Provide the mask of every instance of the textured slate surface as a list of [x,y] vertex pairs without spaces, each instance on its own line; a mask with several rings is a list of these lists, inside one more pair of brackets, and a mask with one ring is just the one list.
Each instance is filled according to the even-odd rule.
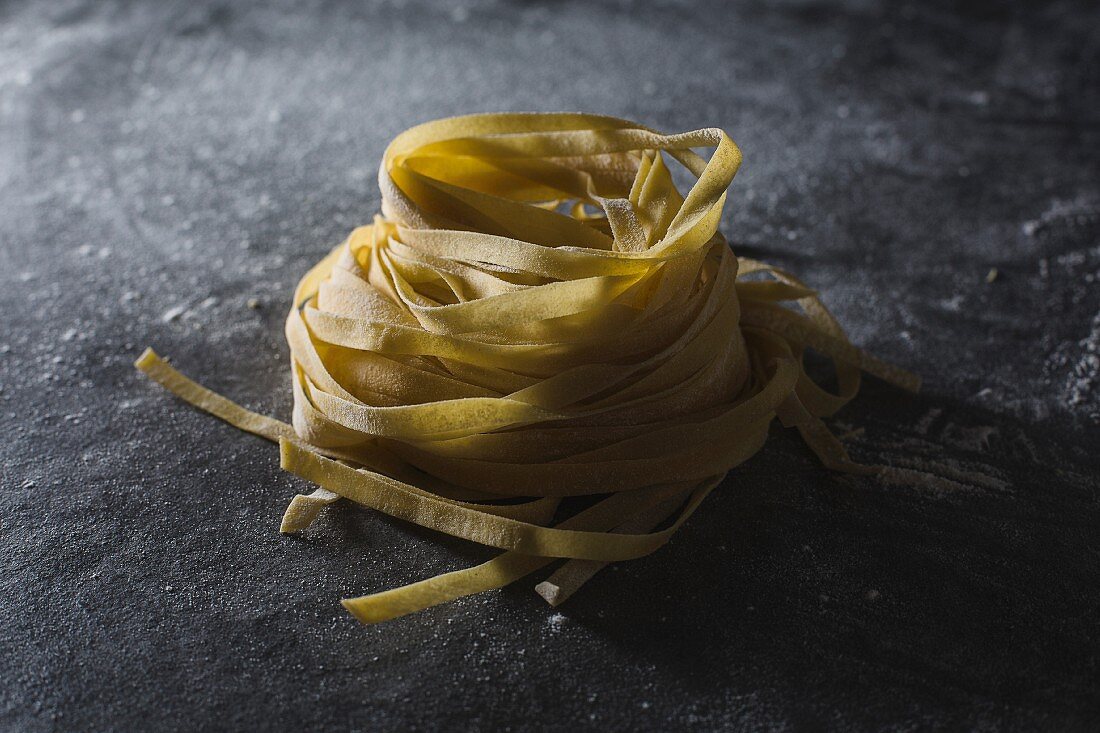
[[[731,3],[393,2],[261,5],[201,3],[9,2],[0,6],[0,541],[0,729],[7,731],[360,728],[579,729],[1094,729],[1100,712],[1100,285],[1100,16],[1092,4],[999,3],[959,16],[950,3],[788,2],[738,10]],[[718,492],[665,550],[606,572],[557,614],[530,591],[534,580],[375,628],[360,627],[337,606],[338,597],[390,587],[487,558],[485,551],[347,506],[331,511],[300,539],[275,532],[285,501],[305,486],[278,471],[276,449],[184,407],[134,374],[130,361],[150,343],[194,377],[255,409],[286,417],[291,401],[281,323],[295,278],[377,206],[374,171],[386,141],[412,123],[456,113],[514,109],[582,109],[629,117],[669,131],[720,125],[744,148],[746,163],[734,185],[724,227],[738,251],[789,266],[819,288],[857,342],[926,376],[926,390],[915,399],[874,383],[834,423],[861,457],[913,468],[918,480],[893,486],[821,471],[794,437],[780,433]]]

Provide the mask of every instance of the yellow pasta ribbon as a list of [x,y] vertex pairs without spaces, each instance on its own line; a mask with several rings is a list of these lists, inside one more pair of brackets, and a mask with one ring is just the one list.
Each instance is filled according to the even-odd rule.
[[[501,587],[556,561],[566,561],[536,589],[552,605],[560,604],[609,562],[641,557],[662,546],[729,471],[762,448],[774,417],[798,431],[826,466],[847,471],[874,471],[853,462],[822,421],[856,395],[862,371],[915,391],[918,379],[855,348],[812,290],[783,270],[735,256],[718,229],[726,192],[742,160],[739,149],[721,129],[666,135],[622,119],[583,114],[486,114],[440,120],[411,128],[391,142],[379,167],[382,213],[358,229],[300,280],[285,327],[292,358],[294,405],[292,425],[253,413],[191,381],[147,349],[136,366],[181,398],[231,424],[280,444],[283,468],[320,486],[292,500],[280,528],[291,533],[309,526],[323,509],[342,497],[407,521],[504,551],[482,565],[342,602],[364,623],[384,621],[473,593]],[[816,384],[802,367],[807,348],[833,359],[838,388],[835,394]],[[677,189],[669,165],[681,165],[695,181],[685,195]]]

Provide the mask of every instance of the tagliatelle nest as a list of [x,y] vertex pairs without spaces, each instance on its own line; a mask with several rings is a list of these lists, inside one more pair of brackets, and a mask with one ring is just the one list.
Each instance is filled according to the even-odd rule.
[[[342,602],[362,622],[380,622],[475,592],[501,587],[560,559],[567,560],[536,589],[556,606],[608,563],[647,555],[664,544],[730,470],[762,448],[774,417],[797,429],[826,466],[843,470],[874,471],[854,463],[821,421],[855,396],[862,370],[914,390],[918,379],[855,349],[812,290],[785,271],[735,256],[718,229],[728,187],[741,161],[739,149],[717,128],[667,136],[624,120],[584,114],[489,114],[441,120],[410,129],[391,142],[380,167],[382,215],[354,232],[299,282],[286,326],[294,377],[294,426],[252,413],[190,381],[147,350],[136,365],[182,398],[243,429],[281,443],[282,467],[322,487],[311,495],[295,497],[283,518],[284,533],[307,527],[323,507],[342,497],[402,519],[506,551],[483,565]],[[802,356],[811,347],[835,362],[838,394],[823,390],[803,370]],[[667,165],[675,160],[696,178],[686,196],[677,190]],[[603,497],[569,516],[560,501],[579,494]],[[714,148],[708,160],[691,149]]]

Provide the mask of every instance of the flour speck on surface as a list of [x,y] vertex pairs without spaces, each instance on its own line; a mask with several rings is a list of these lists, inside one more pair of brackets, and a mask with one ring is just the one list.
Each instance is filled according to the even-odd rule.
[[567,621],[567,618],[561,613],[553,613],[548,617],[547,622],[549,629],[552,633],[559,633]]

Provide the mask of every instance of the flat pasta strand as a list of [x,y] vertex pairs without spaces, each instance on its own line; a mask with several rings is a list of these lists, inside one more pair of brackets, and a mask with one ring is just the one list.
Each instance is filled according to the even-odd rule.
[[[625,120],[588,114],[484,114],[440,120],[411,128],[389,144],[379,168],[382,213],[355,231],[301,279],[285,326],[292,364],[294,407],[291,425],[247,410],[183,376],[149,349],[136,361],[137,368],[188,402],[244,430],[279,443],[283,468],[319,486],[312,494],[294,496],[283,517],[281,532],[303,531],[327,508],[343,498],[422,526],[504,551],[484,564],[342,602],[363,623],[379,622],[513,582],[558,560],[566,562],[536,589],[553,606],[566,600],[608,563],[648,555],[669,540],[729,471],[762,448],[773,420],[795,428],[827,467],[858,473],[878,470],[854,463],[823,422],[856,395],[862,371],[914,391],[919,379],[854,347],[813,290],[789,273],[757,261],[737,258],[718,229],[727,190],[741,162],[741,153],[724,131],[711,128],[669,136]],[[837,393],[816,384],[802,365],[808,347],[828,357],[836,365]],[[677,189],[669,166],[679,164],[695,179],[686,194]],[[577,496],[596,497],[576,509]]]

